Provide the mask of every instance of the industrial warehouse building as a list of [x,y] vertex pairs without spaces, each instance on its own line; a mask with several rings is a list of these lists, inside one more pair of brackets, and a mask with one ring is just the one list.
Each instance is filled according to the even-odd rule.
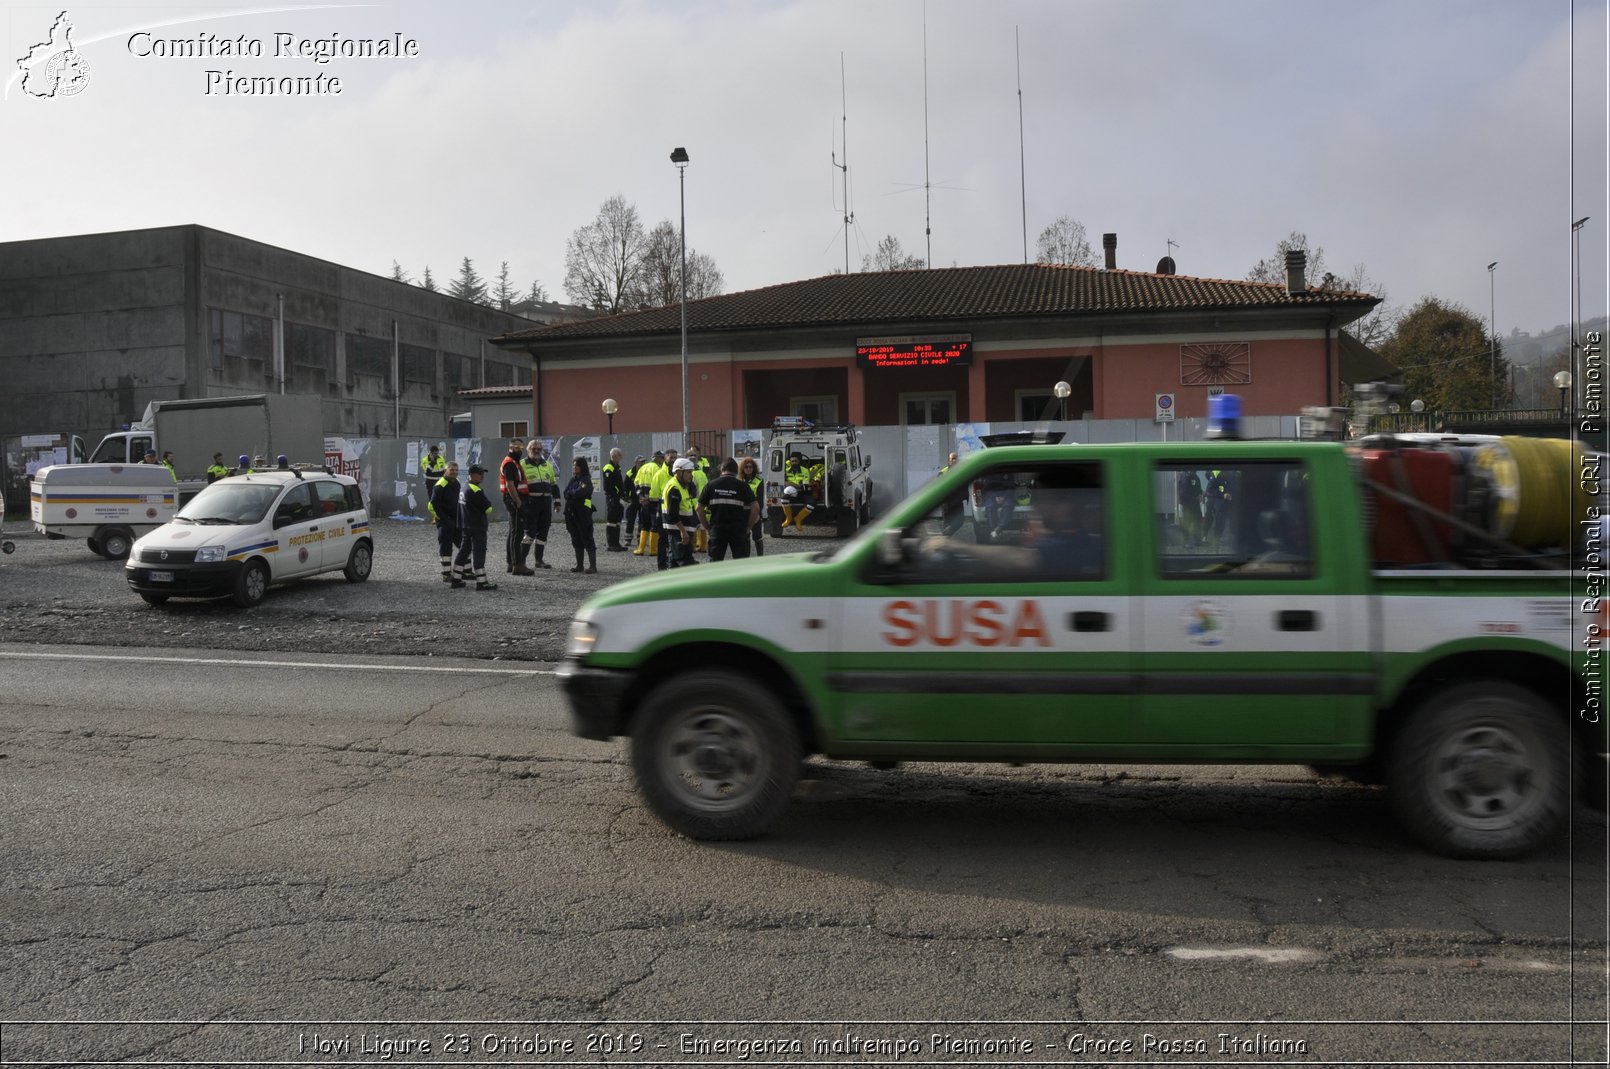
[[[1080,419],[1153,419],[1164,396],[1179,418],[1202,417],[1212,392],[1239,393],[1248,415],[1294,415],[1305,405],[1345,404],[1344,386],[1391,374],[1393,368],[1341,330],[1380,303],[1371,295],[1308,286],[1302,253],[1289,257],[1285,284],[1195,278],[1176,274],[1166,258],[1153,273],[1114,268],[1116,239],[1109,235],[1107,268],[1033,264],[834,275],[688,302],[688,429],[758,428],[782,414],[876,426]],[[669,430],[682,426],[681,306],[670,306],[511,332],[494,339],[497,347],[529,356],[532,369],[532,435],[596,434],[601,429],[600,404],[607,396],[619,405],[612,427],[616,433]],[[1060,381],[1071,388],[1064,404],[1053,392]]]
[[[321,396],[326,434],[356,437],[443,437],[461,389],[530,384],[530,359],[486,344],[491,337],[530,327],[534,320],[198,225],[0,243],[0,429],[9,434],[75,432],[93,444],[103,433],[140,418],[150,400],[280,392]],[[542,305],[537,322],[559,320],[584,310]]]

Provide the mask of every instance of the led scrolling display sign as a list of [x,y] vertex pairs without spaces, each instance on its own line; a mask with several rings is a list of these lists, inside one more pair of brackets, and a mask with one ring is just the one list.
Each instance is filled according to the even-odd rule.
[[972,361],[972,339],[970,334],[858,338],[856,356],[858,365],[863,368],[928,368],[968,366]]

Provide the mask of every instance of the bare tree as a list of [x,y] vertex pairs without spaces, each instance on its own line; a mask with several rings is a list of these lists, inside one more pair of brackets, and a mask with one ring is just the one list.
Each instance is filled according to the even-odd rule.
[[644,248],[648,239],[635,208],[618,195],[604,201],[594,221],[577,229],[567,241],[565,291],[572,301],[612,315],[630,306],[631,299],[640,295]]
[[925,268],[925,262],[922,257],[914,255],[906,255],[898,238],[893,235],[886,235],[878,244],[874,252],[863,256],[863,271],[886,271]]
[[1387,293],[1384,286],[1369,276],[1364,263],[1358,263],[1345,275],[1340,276],[1325,270],[1325,255],[1323,247],[1311,246],[1305,232],[1293,231],[1278,243],[1274,255],[1258,262],[1246,276],[1249,281],[1284,284],[1286,280],[1286,253],[1301,249],[1306,255],[1305,275],[1310,288],[1370,294],[1381,298],[1381,303],[1365,317],[1347,326],[1348,333],[1371,348],[1378,348],[1394,335],[1401,311],[1386,304]]
[[1324,253],[1323,247],[1311,246],[1305,233],[1293,230],[1287,237],[1279,241],[1274,255],[1255,264],[1246,277],[1250,281],[1270,283],[1284,283],[1286,279],[1286,253],[1299,249],[1307,255],[1306,272],[1308,279],[1323,279]]
[[1037,263],[1047,264],[1096,266],[1096,258],[1088,239],[1086,228],[1082,223],[1062,214],[1043,230],[1037,240]]
[[[678,228],[671,221],[665,219],[649,233],[643,257],[642,290],[639,303],[650,306],[664,306],[680,302],[681,296],[681,253]],[[687,258],[687,296],[689,300],[718,295],[723,292],[724,278],[712,258],[689,248]]]

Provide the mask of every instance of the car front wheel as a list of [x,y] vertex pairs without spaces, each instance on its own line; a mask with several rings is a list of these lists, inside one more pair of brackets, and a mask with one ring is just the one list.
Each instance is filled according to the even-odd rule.
[[677,676],[653,691],[636,717],[630,753],[638,786],[653,813],[671,829],[696,840],[734,840],[751,838],[764,832],[787,806],[799,776],[801,746],[795,726],[775,694],[746,676],[722,670],[700,670]]
[[244,607],[253,607],[261,603],[266,594],[270,579],[269,571],[266,564],[260,560],[251,560],[244,565],[237,579],[236,587],[232,597],[235,604]]

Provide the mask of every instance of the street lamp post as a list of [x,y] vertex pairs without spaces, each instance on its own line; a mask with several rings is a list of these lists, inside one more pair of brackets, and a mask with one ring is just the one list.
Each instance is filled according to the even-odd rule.
[[1487,266],[1490,282],[1490,358],[1491,408],[1496,410],[1498,406],[1497,397],[1496,362],[1496,346],[1495,291],[1494,274],[1498,262],[1494,261]]
[[681,373],[682,395],[682,437],[684,450],[689,436],[688,353],[687,328],[687,291],[685,237],[685,172],[690,158],[685,148],[679,146],[674,149],[670,156],[671,161],[677,166],[679,173],[679,199],[680,219],[679,228],[681,311]]
[[608,436],[613,437],[613,417],[618,410],[618,403],[612,398],[606,398],[601,405],[601,409],[606,416],[608,421]]
[[1053,388],[1054,395],[1059,399],[1060,409],[1060,420],[1066,422],[1067,418],[1066,403],[1067,399],[1071,394],[1071,385],[1064,380],[1056,383]]
[[1569,412],[1569,400],[1568,396],[1572,385],[1573,379],[1572,373],[1568,370],[1562,370],[1553,375],[1553,382],[1560,393],[1562,415]]

